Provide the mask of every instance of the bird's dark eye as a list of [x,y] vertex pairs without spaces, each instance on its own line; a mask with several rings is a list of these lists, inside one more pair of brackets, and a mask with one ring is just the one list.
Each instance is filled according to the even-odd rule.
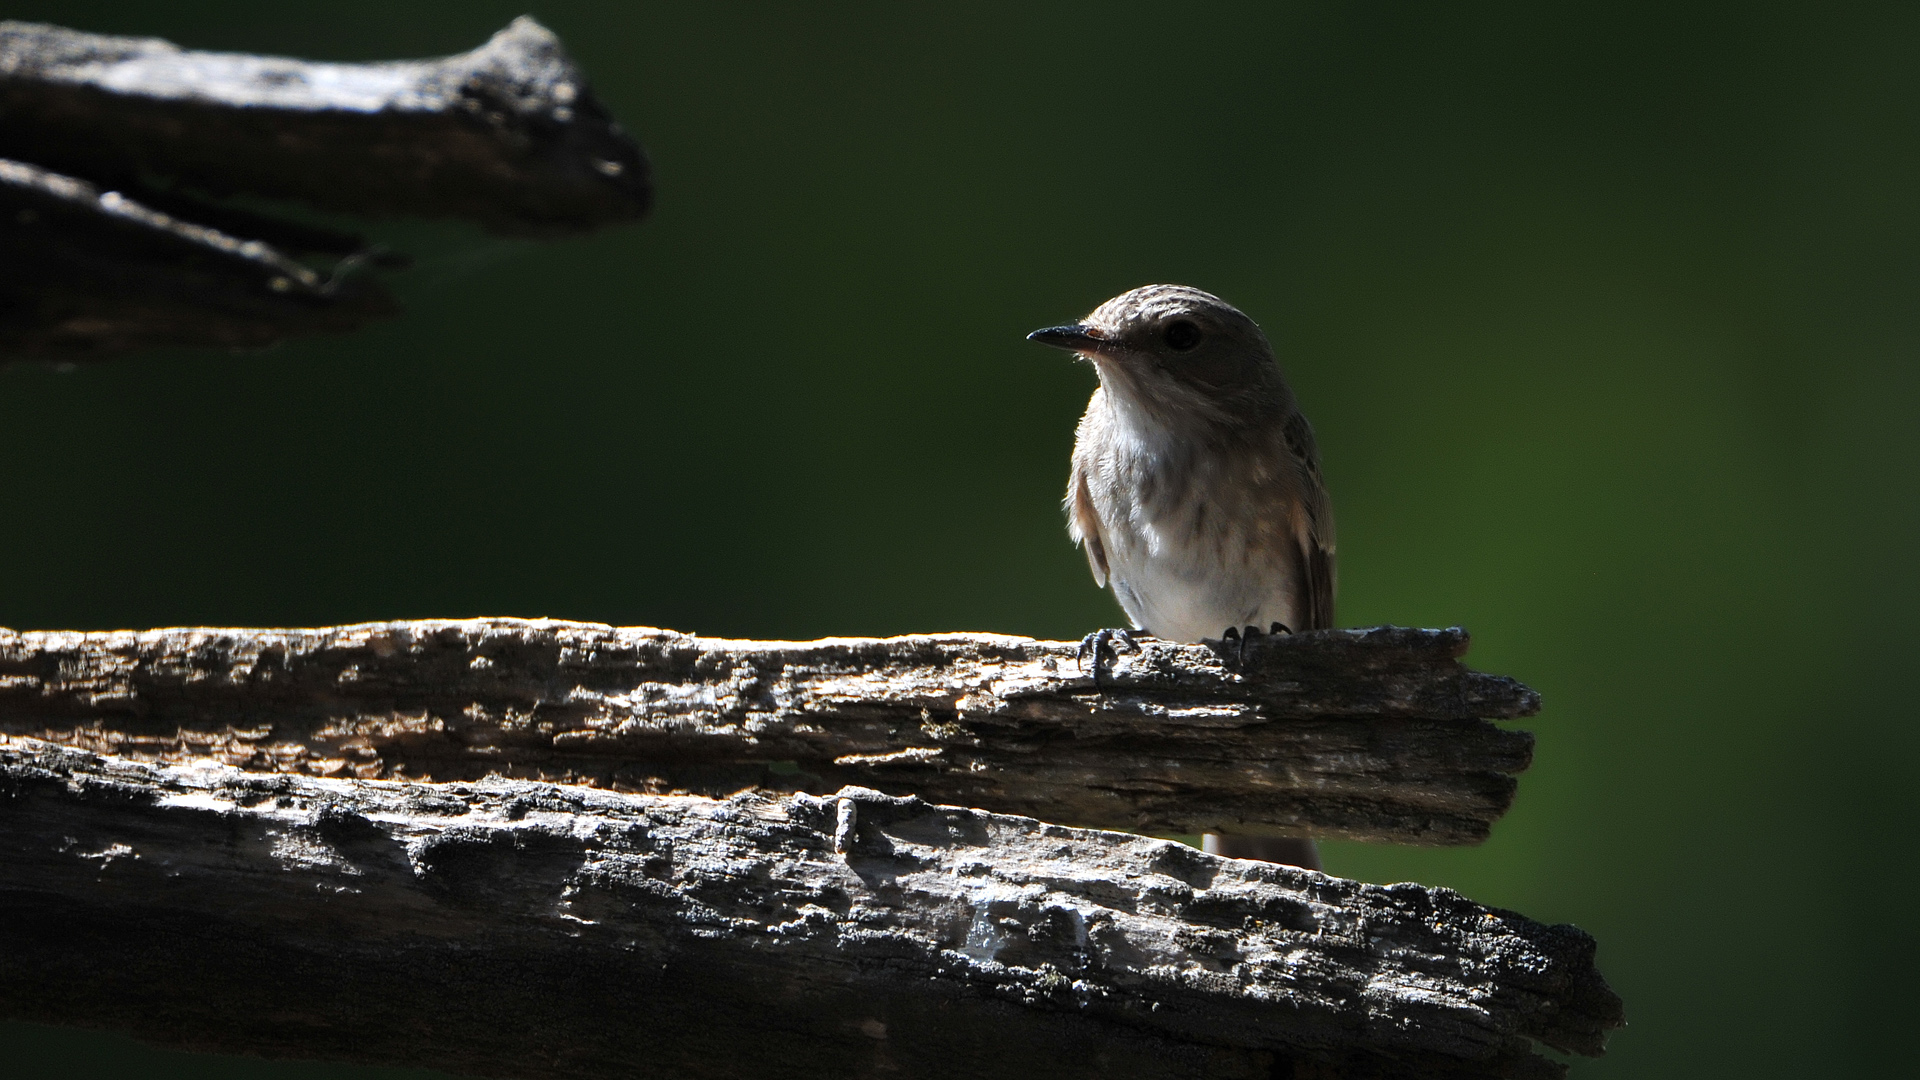
[[1188,351],[1198,345],[1202,336],[1200,328],[1192,321],[1181,319],[1170,323],[1163,332],[1163,337],[1167,345],[1177,351]]

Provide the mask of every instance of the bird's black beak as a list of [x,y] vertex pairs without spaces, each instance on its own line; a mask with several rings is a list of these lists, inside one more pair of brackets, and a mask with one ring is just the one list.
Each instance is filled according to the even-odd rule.
[[1039,329],[1026,336],[1028,340],[1058,348],[1090,355],[1097,354],[1105,343],[1099,331],[1083,324],[1072,324]]

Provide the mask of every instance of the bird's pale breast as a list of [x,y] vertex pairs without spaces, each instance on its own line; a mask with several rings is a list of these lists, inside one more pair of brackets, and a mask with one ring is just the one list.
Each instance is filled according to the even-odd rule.
[[1077,517],[1090,514],[1096,521],[1076,523],[1077,531],[1098,535],[1111,586],[1133,624],[1159,637],[1180,641],[1217,640],[1228,627],[1305,626],[1304,612],[1296,611],[1300,566],[1289,517],[1299,512],[1298,479],[1280,447],[1240,443],[1225,447],[1176,440],[1107,395],[1097,394],[1082,422],[1075,458],[1075,484],[1085,484],[1084,504],[1070,507]]

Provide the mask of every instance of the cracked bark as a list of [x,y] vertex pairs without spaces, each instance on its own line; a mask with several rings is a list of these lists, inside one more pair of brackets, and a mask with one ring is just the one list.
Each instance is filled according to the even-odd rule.
[[1148,641],[1141,652],[1123,654],[1098,688],[1080,671],[1073,644],[977,634],[787,642],[726,641],[648,629],[547,621],[490,619],[384,623],[311,630],[170,629],[136,633],[0,633],[0,731],[148,761],[176,763],[207,757],[250,769],[353,777],[471,780],[494,774],[662,793],[728,794],[750,786],[821,793],[849,784],[1059,822],[1156,833],[1308,834],[1418,844],[1478,843],[1510,804],[1533,739],[1484,720],[1532,715],[1539,697],[1518,682],[1465,668],[1466,633],[1395,628],[1304,633],[1260,642],[1240,665],[1209,647]]
[[1564,1074],[1535,1044],[1592,1055],[1621,1020],[1620,1004],[1593,967],[1592,938],[1416,885],[1371,886],[1288,867],[1217,858],[1168,841],[1064,827],[851,789],[834,796],[743,794],[727,800],[635,794],[506,779],[436,784],[346,780],[134,763],[16,738],[0,748],[0,1011],[11,1017],[113,1026],[168,1044],[522,1077],[955,1076],[1530,1078]]

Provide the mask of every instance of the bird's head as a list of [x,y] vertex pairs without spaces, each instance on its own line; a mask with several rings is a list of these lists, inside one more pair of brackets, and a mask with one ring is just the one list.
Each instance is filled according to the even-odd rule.
[[1251,318],[1212,294],[1184,285],[1150,285],[1124,293],[1101,305],[1079,323],[1040,329],[1028,335],[1029,340],[1074,352],[1094,362],[1106,390],[1168,423],[1199,421],[1216,424],[1259,422],[1286,406],[1290,396],[1265,335]]

